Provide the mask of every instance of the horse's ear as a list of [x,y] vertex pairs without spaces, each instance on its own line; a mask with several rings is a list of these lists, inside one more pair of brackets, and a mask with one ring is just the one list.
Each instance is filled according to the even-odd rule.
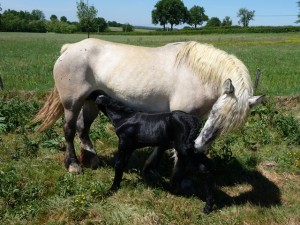
[[250,97],[248,101],[249,101],[249,104],[250,108],[255,107],[253,106],[257,106],[256,105],[261,103],[265,97],[265,95],[260,95],[262,96],[254,96]]
[[235,91],[233,84],[232,86],[232,82],[231,79],[227,79],[227,81],[226,79],[223,85],[223,94],[230,94],[234,93],[234,89]]

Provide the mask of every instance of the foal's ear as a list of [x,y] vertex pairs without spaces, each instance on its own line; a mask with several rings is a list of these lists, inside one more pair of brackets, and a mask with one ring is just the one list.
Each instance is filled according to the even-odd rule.
[[233,84],[232,86],[232,82],[231,79],[227,79],[227,81],[226,79],[223,85],[223,94],[230,94],[234,93],[234,89],[235,91]]
[[248,99],[249,103],[249,107],[252,108],[258,104],[259,104],[264,100],[265,96],[266,95],[262,95],[260,96],[253,96]]

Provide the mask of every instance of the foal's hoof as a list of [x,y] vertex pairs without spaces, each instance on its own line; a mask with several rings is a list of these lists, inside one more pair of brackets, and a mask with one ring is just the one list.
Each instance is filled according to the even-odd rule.
[[100,162],[99,158],[96,153],[90,151],[84,150],[82,150],[81,153],[81,161],[84,167],[95,169],[99,168]]
[[180,193],[185,196],[189,196],[196,195],[197,193],[194,183],[191,179],[186,179],[188,178],[184,179],[183,179],[180,184]]
[[203,208],[203,212],[206,214],[208,214],[212,212],[213,210],[213,205],[209,204],[206,203],[205,207]]
[[161,177],[158,171],[157,170],[147,169],[148,170],[143,170],[142,173],[143,178],[148,181],[158,181],[160,178]]
[[78,165],[79,164],[73,163],[69,165],[68,170],[70,173],[75,174],[81,174],[82,172],[82,168]]

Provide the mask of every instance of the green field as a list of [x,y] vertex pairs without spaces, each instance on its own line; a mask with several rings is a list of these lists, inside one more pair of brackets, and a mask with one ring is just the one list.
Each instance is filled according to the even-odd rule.
[[[92,37],[129,44],[153,47],[173,42],[193,40],[212,44],[240,58],[248,68],[253,79],[257,68],[261,68],[262,74],[261,81],[256,92],[266,94],[268,100],[253,110],[246,124],[236,131],[218,140],[212,147],[209,154],[216,166],[216,204],[214,212],[209,215],[201,213],[204,205],[201,179],[193,177],[194,182],[200,187],[199,195],[190,197],[172,195],[169,190],[169,179],[171,175],[172,163],[168,152],[163,158],[160,170],[162,176],[159,181],[151,183],[144,181],[140,175],[143,164],[149,153],[149,149],[138,150],[132,156],[119,191],[111,197],[105,197],[105,193],[111,185],[114,174],[114,156],[117,146],[117,139],[112,127],[101,114],[92,127],[91,136],[101,161],[101,169],[93,170],[85,168],[83,175],[70,175],[63,166],[64,152],[62,128],[63,120],[57,121],[52,128],[41,134],[36,132],[37,125],[30,125],[30,121],[41,106],[46,96],[53,86],[52,67],[58,56],[62,44],[83,40],[87,35],[79,34],[70,35],[56,34],[0,33],[0,72],[4,85],[4,90],[0,92],[0,224],[119,224],[229,224],[300,224],[300,37],[300,33],[276,34],[195,35],[166,36],[98,35]],[[79,151],[79,141],[76,137],[75,146]]]
[[[239,57],[245,64],[254,78],[256,69],[260,68],[262,72],[261,86],[261,91],[267,95],[278,96],[291,96],[300,94],[300,65],[299,61],[300,53],[300,37],[299,33],[291,33],[289,34],[252,34],[218,35],[162,36],[142,36],[98,35],[93,37],[112,41],[135,45],[150,46],[160,46],[171,42],[186,41],[192,40],[211,44]],[[86,38],[86,35],[70,35],[49,33],[45,34],[7,33],[0,33],[0,75],[4,81],[6,89],[27,90],[48,90],[53,86],[52,71],[53,64],[59,55],[59,50],[64,43],[75,42]]]

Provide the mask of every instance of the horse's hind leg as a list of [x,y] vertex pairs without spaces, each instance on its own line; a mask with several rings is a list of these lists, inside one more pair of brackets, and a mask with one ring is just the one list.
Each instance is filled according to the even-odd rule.
[[97,116],[99,111],[94,101],[88,100],[90,101],[86,101],[79,115],[77,122],[77,129],[78,133],[81,143],[81,160],[82,164],[86,167],[89,167],[93,169],[97,169],[98,168],[100,163],[97,155],[95,151],[92,143],[89,137],[89,131],[92,123]]
[[78,110],[71,110],[65,109],[64,111],[65,115],[64,132],[66,143],[65,168],[66,167],[70,173],[81,173],[82,171],[81,166],[80,168],[79,162],[76,156],[74,144],[74,140],[76,132],[76,123],[79,112],[79,108]]

